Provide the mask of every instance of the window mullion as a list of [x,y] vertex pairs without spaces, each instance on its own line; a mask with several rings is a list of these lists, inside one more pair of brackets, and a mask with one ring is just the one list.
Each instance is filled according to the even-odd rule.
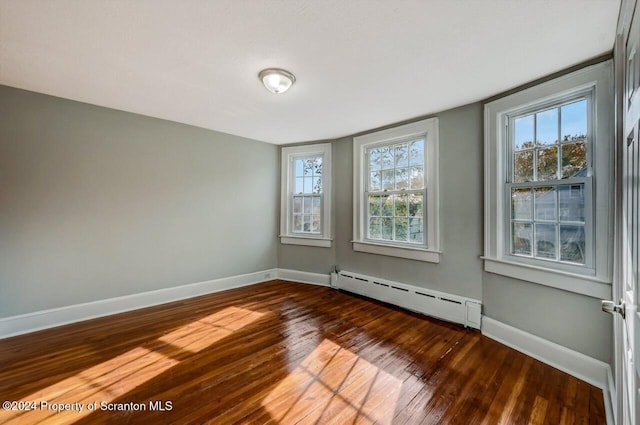
[[533,187],[531,188],[550,186],[554,186],[573,185],[587,183],[585,182],[590,181],[591,177],[575,177],[559,180],[553,180],[533,182],[529,182],[507,183],[508,187],[514,188]]
[[557,137],[557,169],[556,176],[558,180],[562,180],[562,131],[561,127],[562,119],[562,108],[558,107]]
[[294,156],[289,158],[289,180],[290,188],[289,195],[290,193],[287,211],[288,230],[287,228],[286,233],[294,233],[295,225],[295,219],[294,206],[297,176],[296,174],[295,165],[296,157]]
[[561,260],[561,253],[560,222],[560,195],[557,186],[555,191],[556,201],[556,260],[559,261]]
[[533,181],[537,181],[537,170],[538,154],[537,149],[538,151],[537,140],[537,114],[533,114],[534,121],[533,124]]

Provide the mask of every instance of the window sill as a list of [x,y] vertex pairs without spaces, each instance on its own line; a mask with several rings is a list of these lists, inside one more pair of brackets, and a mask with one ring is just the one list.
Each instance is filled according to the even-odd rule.
[[493,258],[481,257],[484,261],[484,270],[488,272],[502,275],[551,287],[600,299],[611,299],[611,282],[592,276],[579,274],[536,266],[497,259]]
[[295,236],[287,235],[289,236],[280,235],[280,242],[283,244],[298,245],[318,247],[323,247],[328,248],[332,246],[332,239],[327,238],[313,237],[307,237]]
[[353,245],[353,250],[356,251],[388,256],[398,257],[408,259],[435,263],[439,263],[441,252],[422,248],[404,247],[386,245],[360,241],[352,241]]

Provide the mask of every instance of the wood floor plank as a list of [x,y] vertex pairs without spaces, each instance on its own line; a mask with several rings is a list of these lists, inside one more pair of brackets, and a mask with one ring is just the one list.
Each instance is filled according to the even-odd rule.
[[[0,399],[85,405],[84,411],[57,411],[45,408],[31,411],[0,411],[0,424],[140,424],[157,423],[190,424],[408,424],[605,424],[602,391],[472,331],[447,323],[328,288],[275,280],[255,285],[0,340]],[[96,401],[98,408],[91,412],[85,407]]]
[[605,412],[604,405],[601,401],[602,397],[602,391],[594,387],[590,387],[590,401],[589,424],[591,425],[598,424],[606,422],[606,416]]

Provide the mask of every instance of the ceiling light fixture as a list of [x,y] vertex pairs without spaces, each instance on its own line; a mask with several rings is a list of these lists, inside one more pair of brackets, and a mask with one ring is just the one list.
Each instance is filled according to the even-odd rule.
[[285,70],[277,68],[269,68],[261,71],[258,75],[266,89],[275,94],[283,93],[291,87],[296,80],[295,76],[291,73]]

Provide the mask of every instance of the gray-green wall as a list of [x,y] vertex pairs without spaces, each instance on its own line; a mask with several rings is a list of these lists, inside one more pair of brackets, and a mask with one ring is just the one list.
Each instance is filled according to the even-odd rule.
[[0,317],[4,317],[273,268],[277,262],[277,212],[279,203],[278,148],[272,145],[184,125],[0,86]]
[[484,315],[604,361],[610,361],[611,317],[600,312],[597,299],[484,272],[481,259],[483,235],[483,105],[474,104],[436,114],[440,121],[441,236],[443,255],[439,265],[352,251],[353,150],[351,137],[333,140],[333,248],[317,248],[281,245],[277,242],[279,203],[279,149],[275,146],[207,130],[0,86],[0,318],[9,316],[278,267],[327,274],[335,264],[344,269],[483,300]]
[[351,242],[353,235],[353,137],[333,140],[334,242],[333,248],[320,248],[279,245],[278,267],[319,273],[330,273],[335,263],[342,269],[482,300],[484,315],[603,361],[610,362],[611,330],[611,317],[601,312],[598,299],[484,272],[481,257],[483,253],[483,180],[484,176],[483,105],[476,103],[437,114],[440,134],[440,217],[442,258],[439,264],[422,262],[353,251]]
[[473,104],[438,114],[440,138],[440,200],[441,248],[444,253],[439,264],[352,251],[353,227],[353,137],[333,140],[333,177],[334,243],[331,249],[280,245],[278,260],[279,267],[328,274],[336,264],[343,269],[478,299],[482,299],[482,263],[479,257],[482,251],[482,212],[483,198],[482,167],[483,141],[482,126],[483,112],[481,104]]
[[490,273],[483,273],[483,313],[487,316],[522,330],[611,364],[613,360],[611,350],[613,343],[613,325],[611,316],[601,311],[600,300],[574,293]]

